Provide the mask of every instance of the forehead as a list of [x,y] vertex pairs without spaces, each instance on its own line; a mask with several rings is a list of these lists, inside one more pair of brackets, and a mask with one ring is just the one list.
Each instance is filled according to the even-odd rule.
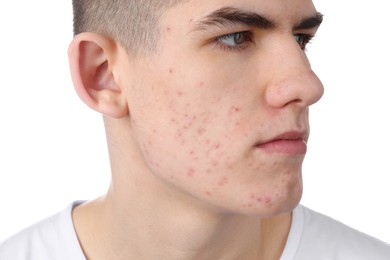
[[194,25],[215,11],[225,8],[234,8],[240,10],[253,12],[270,19],[278,24],[284,24],[295,23],[304,17],[311,16],[317,12],[312,1],[313,0],[187,0],[189,1],[184,1],[176,5],[168,10],[163,17],[162,21],[169,22],[170,23],[183,25],[183,23],[186,19],[189,25]]

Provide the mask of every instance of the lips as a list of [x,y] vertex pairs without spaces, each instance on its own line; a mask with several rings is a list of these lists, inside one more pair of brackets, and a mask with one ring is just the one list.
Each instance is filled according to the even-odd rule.
[[297,156],[304,155],[307,150],[307,143],[306,145],[307,136],[306,132],[290,131],[281,134],[269,140],[256,144],[256,148],[267,153],[275,153],[293,156]]

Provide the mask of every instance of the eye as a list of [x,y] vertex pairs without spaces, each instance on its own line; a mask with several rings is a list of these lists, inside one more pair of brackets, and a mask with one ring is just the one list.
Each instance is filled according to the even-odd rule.
[[216,39],[216,43],[222,48],[224,48],[230,50],[240,50],[246,47],[248,42],[251,42],[253,37],[252,38],[252,33],[248,31],[243,31],[245,32],[240,32],[232,33],[220,36]]
[[304,34],[295,34],[294,37],[296,41],[299,45],[302,50],[306,50],[306,45],[311,41],[313,37],[312,35]]

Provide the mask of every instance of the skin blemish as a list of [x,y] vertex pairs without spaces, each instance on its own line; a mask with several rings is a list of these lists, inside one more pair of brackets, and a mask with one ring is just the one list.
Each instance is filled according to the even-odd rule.
[[166,29],[167,32],[171,32],[171,27],[169,25]]
[[203,87],[204,86],[204,82],[203,81],[199,83],[199,86]]
[[221,144],[220,143],[216,143],[214,146],[215,149],[217,150],[221,148]]
[[183,126],[183,129],[187,129],[191,127],[192,125],[191,121],[190,123],[187,124]]
[[170,68],[169,71],[170,74],[173,74],[174,71],[173,68]]
[[177,137],[178,138],[182,137],[183,133],[181,130],[178,130]]
[[270,197],[269,196],[265,196],[262,200],[262,201],[267,207],[271,207],[272,205],[272,201]]
[[227,177],[223,177],[219,182],[218,185],[221,186],[226,186],[224,185],[228,184],[229,181]]
[[187,176],[192,178],[193,176],[194,178],[195,172],[193,168],[189,168],[187,171]]
[[197,131],[199,135],[203,135],[204,134],[206,130],[203,128],[199,128]]
[[179,96],[183,96],[183,92],[181,91],[177,91],[177,95]]
[[245,204],[241,206],[244,208],[252,208],[253,206],[253,204]]
[[251,198],[249,199],[255,203],[258,203],[265,204],[265,206],[270,207],[272,206],[272,200],[270,196],[265,196],[261,197],[256,195],[257,194],[251,193],[249,197]]
[[209,191],[208,190],[205,194],[210,197],[212,197],[212,193]]
[[230,115],[228,116],[232,116],[232,115],[240,112],[241,110],[241,108],[236,106],[232,106],[230,109],[228,114]]

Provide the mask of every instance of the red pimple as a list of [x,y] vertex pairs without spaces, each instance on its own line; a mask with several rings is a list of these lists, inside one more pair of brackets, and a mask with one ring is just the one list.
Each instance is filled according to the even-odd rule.
[[177,95],[180,96],[184,95],[183,94],[183,92],[181,91],[177,91]]
[[242,110],[241,109],[240,107],[232,106],[229,112],[229,115],[232,115],[234,113],[238,113]]
[[205,129],[203,128],[199,128],[198,130],[198,134],[201,135],[203,135],[205,133]]
[[218,184],[219,186],[223,186],[227,184],[228,184],[228,178],[227,177],[223,177]]
[[192,123],[189,123],[185,125],[184,124],[183,129],[187,129],[191,127],[192,125]]
[[267,196],[264,198],[264,202],[267,204],[270,204],[271,202],[271,198]]
[[241,207],[246,208],[252,208],[253,206],[253,204],[245,204]]
[[166,29],[167,32],[170,32],[171,31],[171,27],[169,25]]
[[189,177],[194,177],[195,173],[194,169],[190,168],[189,170],[188,168],[187,175]]

